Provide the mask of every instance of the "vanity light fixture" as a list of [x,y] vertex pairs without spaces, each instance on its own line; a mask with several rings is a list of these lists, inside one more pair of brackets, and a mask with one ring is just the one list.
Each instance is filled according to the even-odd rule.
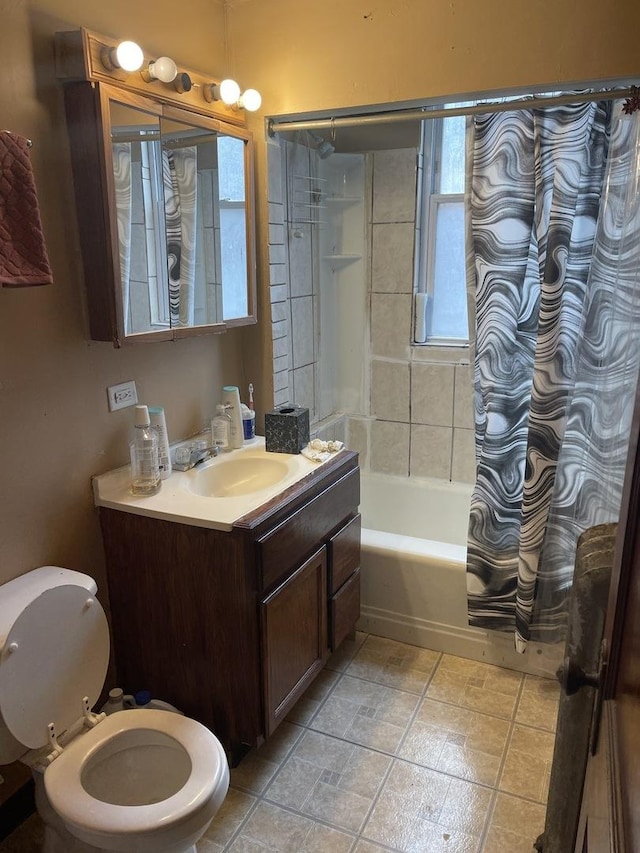
[[104,67],[108,70],[121,69],[128,72],[133,72],[140,69],[144,61],[144,55],[142,50],[136,42],[126,40],[121,42],[114,48],[104,47],[101,52],[101,61]]
[[170,57],[162,56],[156,60],[148,64],[147,69],[141,71],[142,78],[149,82],[156,80],[166,83],[170,83],[174,81],[178,74],[178,69],[176,63]]
[[239,85],[233,79],[227,78],[218,83],[204,84],[203,91],[204,98],[209,102],[220,100],[227,105],[231,106],[237,102],[240,96],[241,91]]
[[262,101],[260,93],[256,89],[248,88],[240,96],[237,102],[238,108],[242,108],[250,112],[256,111],[260,108]]
[[173,82],[174,88],[178,93],[183,94],[190,91],[193,85],[190,75],[186,72],[182,72],[177,74]]

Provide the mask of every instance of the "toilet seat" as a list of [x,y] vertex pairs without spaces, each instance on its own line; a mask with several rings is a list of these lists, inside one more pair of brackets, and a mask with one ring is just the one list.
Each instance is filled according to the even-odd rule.
[[[225,754],[219,742],[209,730],[192,719],[164,711],[139,709],[119,712],[106,717],[99,725],[75,738],[57,759],[48,766],[44,774],[44,785],[52,807],[78,837],[99,847],[101,838],[122,835],[124,849],[130,849],[137,834],[144,835],[149,847],[136,843],[136,850],[154,850],[157,836],[171,831],[172,826],[179,825],[183,834],[189,820],[199,823],[213,816],[220,806],[227,792],[229,772]],[[139,736],[139,746],[145,746],[145,734],[152,737],[158,732],[173,739],[187,754],[192,766],[186,782],[171,796],[149,805],[113,805],[90,795],[83,785],[83,772],[106,746],[117,746],[118,737],[133,734]]]

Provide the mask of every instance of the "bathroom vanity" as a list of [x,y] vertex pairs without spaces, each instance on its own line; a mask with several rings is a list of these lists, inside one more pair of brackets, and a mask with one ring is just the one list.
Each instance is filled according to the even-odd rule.
[[249,748],[268,738],[322,668],[328,656],[354,628],[360,609],[360,558],[359,473],[357,453],[344,450],[318,467],[301,457],[261,453],[266,465],[287,460],[298,465],[297,479],[246,514],[231,521],[206,517],[207,497],[200,496],[201,518],[193,508],[185,521],[165,508],[193,488],[187,476],[175,473],[163,486],[165,504],[153,504],[154,498],[118,501],[102,478],[95,478],[94,485],[105,545],[115,661],[118,679],[128,693],[144,687],[211,728],[227,748],[232,764]]

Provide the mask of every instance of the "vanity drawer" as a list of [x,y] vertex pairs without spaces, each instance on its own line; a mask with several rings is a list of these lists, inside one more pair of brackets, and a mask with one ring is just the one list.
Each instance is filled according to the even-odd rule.
[[349,579],[330,600],[330,624],[329,639],[331,652],[335,650],[353,629],[360,615],[360,569],[358,568]]
[[258,541],[261,592],[267,591],[283,579],[317,549],[319,543],[326,541],[330,533],[357,510],[360,498],[359,477],[359,469],[348,473],[300,509]]
[[360,565],[361,517],[359,513],[331,538],[328,543],[329,565],[329,594],[333,595]]

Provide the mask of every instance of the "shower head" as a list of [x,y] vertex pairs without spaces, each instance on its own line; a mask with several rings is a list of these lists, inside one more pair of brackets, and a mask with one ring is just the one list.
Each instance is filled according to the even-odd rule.
[[316,148],[318,155],[321,159],[326,159],[334,153],[335,147],[329,141],[324,139],[319,135],[312,131],[310,133],[311,138],[317,143]]

